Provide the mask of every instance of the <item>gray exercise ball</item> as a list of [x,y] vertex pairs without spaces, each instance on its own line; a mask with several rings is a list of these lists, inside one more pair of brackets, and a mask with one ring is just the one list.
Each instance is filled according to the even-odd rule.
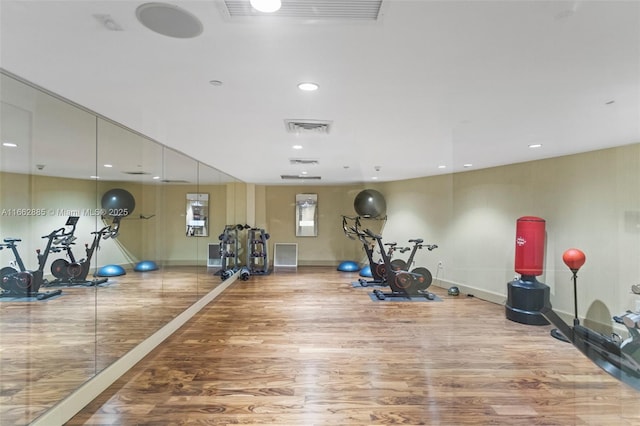
[[372,218],[376,218],[385,214],[386,210],[386,202],[384,196],[378,191],[371,189],[365,189],[356,195],[354,202],[354,208],[357,214],[362,217]]
[[101,205],[104,215],[115,217],[122,217],[130,215],[135,208],[135,200],[132,194],[124,189],[119,188],[115,188],[109,190],[103,194],[101,201]]

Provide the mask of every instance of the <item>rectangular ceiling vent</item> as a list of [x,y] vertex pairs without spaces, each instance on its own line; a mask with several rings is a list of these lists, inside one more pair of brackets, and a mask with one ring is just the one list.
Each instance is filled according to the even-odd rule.
[[264,19],[282,18],[312,20],[344,20],[375,21],[379,18],[382,0],[282,0],[280,9],[274,13],[265,14],[254,9],[247,0],[224,0],[224,9],[230,18],[258,17]]
[[285,119],[285,124],[287,132],[297,134],[329,134],[332,122],[324,120],[303,120]]
[[149,175],[152,173],[141,171],[123,171],[124,174],[131,175]]
[[319,161],[316,159],[307,159],[297,158],[293,158],[291,159],[290,160],[290,164],[293,165],[318,165]]
[[176,179],[162,179],[161,182],[164,183],[188,183],[190,182],[186,180]]
[[286,180],[321,180],[320,176],[300,175],[281,175],[281,179]]

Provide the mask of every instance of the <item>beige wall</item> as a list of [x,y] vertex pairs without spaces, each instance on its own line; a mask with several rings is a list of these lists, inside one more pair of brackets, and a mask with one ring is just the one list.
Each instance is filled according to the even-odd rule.
[[[436,251],[420,251],[415,264],[427,267],[445,281],[441,285],[461,285],[467,291],[501,302],[506,300],[506,283],[514,278],[515,221],[522,216],[533,215],[545,219],[547,236],[544,274],[538,279],[550,286],[552,303],[557,310],[573,314],[573,289],[570,272],[562,261],[562,253],[569,248],[576,247],[585,252],[587,260],[579,275],[579,312],[594,321],[609,323],[611,315],[621,314],[628,309],[637,309],[640,297],[632,294],[629,288],[640,281],[640,144],[618,148],[451,175],[388,183],[380,187],[387,201],[388,217],[384,237],[390,239],[405,240],[409,237],[421,237],[440,246]],[[438,269],[438,261],[442,261],[443,267]]]
[[[343,260],[356,260],[361,259],[363,255],[362,246],[359,242],[350,240],[345,236],[342,230],[342,215],[355,215],[353,207],[353,200],[362,187],[351,185],[347,186],[266,186],[263,201],[266,214],[266,230],[271,234],[270,249],[273,254],[273,243],[298,243],[298,265],[336,265]],[[295,195],[301,193],[312,193],[318,195],[318,237],[295,237]],[[258,212],[262,206],[257,206]],[[260,213],[255,216],[260,218]]]

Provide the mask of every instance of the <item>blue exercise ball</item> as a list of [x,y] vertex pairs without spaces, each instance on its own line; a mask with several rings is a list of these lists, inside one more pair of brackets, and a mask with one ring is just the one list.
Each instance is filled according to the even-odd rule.
[[354,202],[354,209],[359,216],[367,218],[376,218],[384,215],[386,211],[386,202],[384,196],[378,191],[371,189],[365,189],[356,195]]
[[361,269],[359,275],[363,277],[372,277],[372,273],[369,264]]
[[135,199],[131,193],[124,189],[118,188],[113,188],[104,193],[101,199],[101,205],[105,216],[122,217],[130,215],[135,210]]
[[145,261],[141,261],[135,265],[134,270],[134,271],[139,272],[145,272],[158,270],[158,266],[157,265],[154,261],[148,260],[143,260]]
[[122,266],[118,265],[106,265],[98,269],[95,275],[99,277],[112,277],[124,275],[127,273]]
[[343,272],[356,272],[360,270],[359,266],[356,262],[352,261],[343,261],[338,265],[337,270]]

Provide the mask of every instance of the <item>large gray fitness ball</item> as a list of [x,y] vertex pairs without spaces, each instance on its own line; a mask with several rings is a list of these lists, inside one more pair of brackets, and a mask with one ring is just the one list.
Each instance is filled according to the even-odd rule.
[[101,200],[101,206],[106,216],[119,217],[127,216],[132,213],[135,208],[135,200],[132,194],[125,190],[120,188],[114,188],[104,193]]
[[386,202],[383,195],[378,191],[370,189],[366,189],[357,194],[354,200],[354,208],[357,214],[362,217],[376,218],[385,214],[386,210]]

